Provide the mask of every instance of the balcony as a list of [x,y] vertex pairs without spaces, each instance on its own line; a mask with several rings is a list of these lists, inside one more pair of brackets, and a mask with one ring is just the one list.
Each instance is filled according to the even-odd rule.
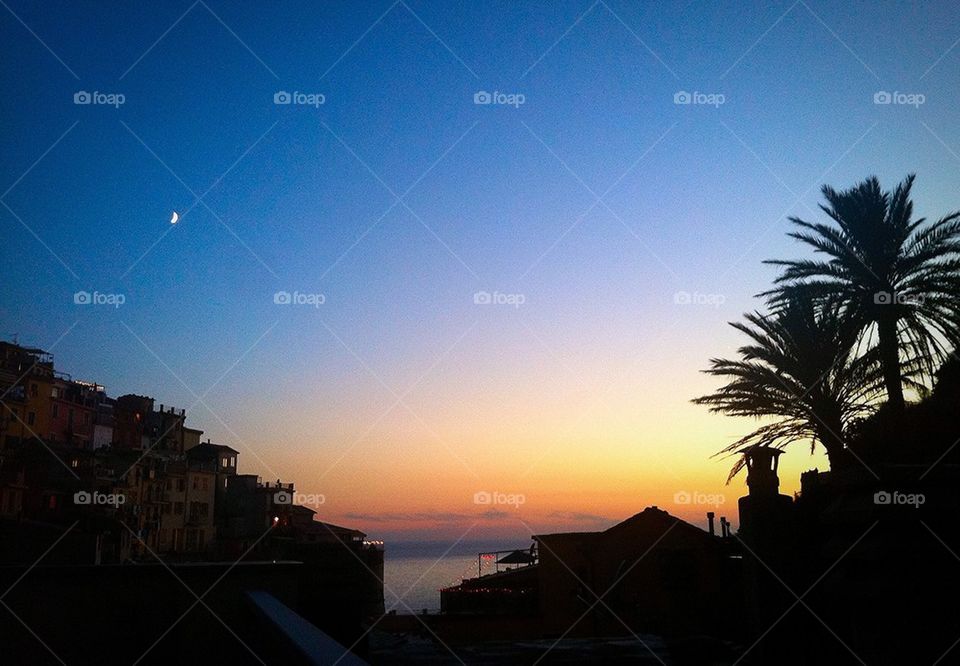
[[284,483],[277,481],[279,482],[258,482],[258,488],[268,490],[281,491],[294,492],[294,483]]

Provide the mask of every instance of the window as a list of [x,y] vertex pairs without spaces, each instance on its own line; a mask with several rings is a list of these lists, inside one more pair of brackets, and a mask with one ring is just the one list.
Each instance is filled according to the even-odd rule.
[[209,478],[203,476],[202,481],[202,490],[206,491],[209,490]]
[[221,467],[225,468],[229,466],[229,461],[231,460],[227,457],[223,457],[221,460]]
[[199,487],[199,479],[196,475],[192,479],[192,489],[197,490]]
[[52,407],[52,414],[53,418],[57,418],[58,416],[58,406],[59,405],[55,404]]
[[38,395],[38,385],[34,383],[33,382],[30,386],[30,393],[31,397],[37,397]]
[[180,502],[175,502],[174,505],[174,511],[175,515],[182,515],[184,511],[184,503]]
[[181,479],[177,479],[177,490],[181,492],[185,491],[185,483],[184,479],[180,478]]
[[27,425],[32,426],[35,424],[35,413],[33,412],[28,412],[27,419]]
[[191,502],[190,505],[189,516],[191,521],[196,521],[204,519],[208,516],[209,510],[209,504],[204,502]]

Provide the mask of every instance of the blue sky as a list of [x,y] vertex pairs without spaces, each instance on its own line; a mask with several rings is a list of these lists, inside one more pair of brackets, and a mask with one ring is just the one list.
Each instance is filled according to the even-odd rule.
[[[803,251],[784,236],[786,214],[813,218],[821,183],[845,187],[872,173],[889,185],[915,170],[917,213],[934,217],[958,207],[960,8],[950,4],[789,2],[749,5],[600,2],[512,3],[221,3],[156,3],[8,3],[0,12],[3,69],[0,252],[7,275],[0,299],[2,335],[53,349],[62,370],[106,384],[111,393],[142,392],[183,408],[204,396],[191,421],[220,441],[243,445],[247,470],[293,478],[305,489],[328,489],[341,513],[430,507],[411,479],[428,478],[431,463],[459,471],[467,488],[496,486],[502,451],[526,451],[535,463],[541,437],[560,442],[556,456],[581,469],[584,439],[564,439],[586,423],[599,438],[610,428],[605,464],[630,467],[644,451],[671,466],[696,459],[703,476],[647,484],[658,488],[723,482],[725,467],[706,458],[749,425],[707,415],[685,402],[712,385],[698,373],[709,357],[732,352],[738,340],[724,323],[753,308],[773,273],[759,261]],[[555,491],[543,512],[596,503],[613,516],[627,500]],[[392,473],[391,494],[364,505],[353,486],[369,464],[371,483]],[[324,294],[323,306],[277,306],[272,295],[278,291]],[[123,293],[122,307],[74,305],[74,292]],[[477,291],[523,295],[521,307],[475,305]],[[322,94],[322,106],[273,104],[277,91]],[[124,95],[121,106],[74,104],[77,91]],[[477,91],[523,95],[522,106],[474,104]],[[921,105],[873,103],[879,91],[907,95],[923,95]],[[621,492],[642,509],[647,470]],[[712,95],[723,104],[675,104],[679,91]],[[712,296],[711,304],[677,305],[677,292]],[[588,414],[590,398],[602,393],[610,406]],[[673,438],[651,422],[677,419]],[[547,479],[532,488],[548,495]]]

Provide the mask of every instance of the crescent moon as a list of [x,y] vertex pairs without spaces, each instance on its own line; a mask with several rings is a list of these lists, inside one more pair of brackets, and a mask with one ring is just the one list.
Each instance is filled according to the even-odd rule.
[[176,224],[179,220],[179,214],[175,211],[174,211],[170,220],[170,224]]

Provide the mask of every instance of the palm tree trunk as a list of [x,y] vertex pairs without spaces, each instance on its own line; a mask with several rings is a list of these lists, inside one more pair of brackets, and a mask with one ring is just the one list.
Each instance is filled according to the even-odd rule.
[[831,470],[839,469],[843,464],[843,455],[845,447],[842,437],[843,428],[842,423],[837,419],[828,418],[818,422],[815,427],[820,444],[824,447]]
[[[881,314],[878,320],[879,347],[885,386],[888,396],[888,403],[894,411],[901,412],[904,407],[904,401],[900,368],[899,349],[899,339],[897,333],[897,320],[893,312]],[[892,309],[892,304],[887,308]]]

